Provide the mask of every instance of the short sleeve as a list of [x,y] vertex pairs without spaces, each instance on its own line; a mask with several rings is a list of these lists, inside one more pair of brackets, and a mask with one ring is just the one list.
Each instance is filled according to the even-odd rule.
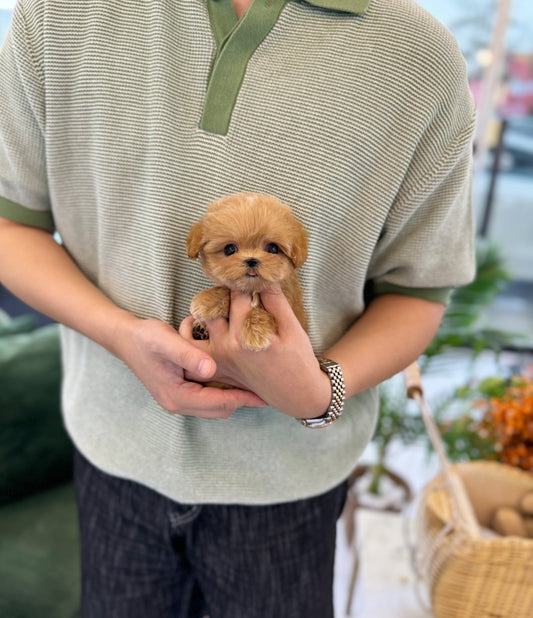
[[372,295],[393,292],[422,296],[432,300],[445,300],[450,289],[470,282],[475,274],[475,258],[474,225],[471,198],[472,178],[472,136],[475,120],[474,107],[466,80],[458,78],[455,87],[450,85],[448,99],[440,102],[418,143],[403,181],[388,215],[368,270],[368,276]]
[[0,157],[0,216],[16,221],[50,230],[54,229],[53,217],[51,212],[46,169],[45,126],[45,101],[43,83],[36,54],[30,52],[29,31],[35,36],[34,28],[28,28],[23,12],[23,5],[19,2],[14,12],[13,21],[0,55]]

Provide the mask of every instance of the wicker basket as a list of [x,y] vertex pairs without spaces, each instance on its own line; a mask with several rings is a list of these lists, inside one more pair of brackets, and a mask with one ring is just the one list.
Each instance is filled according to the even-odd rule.
[[416,572],[425,588],[436,618],[533,618],[533,540],[511,536],[500,537],[486,531],[494,512],[500,506],[517,507],[522,496],[533,489],[533,474],[500,463],[483,461],[451,465],[446,458],[442,441],[423,398],[421,387],[412,387],[407,392],[419,403],[428,432],[441,461],[442,471],[423,491],[419,503],[413,551],[413,561]]
[[[520,498],[527,491],[533,489],[533,477],[527,473],[502,464],[490,462],[470,462],[450,466],[448,479],[442,474],[432,481],[423,493],[418,514],[415,554],[416,569],[426,586],[436,618],[533,618],[533,540],[516,537],[501,537],[485,538],[482,526],[486,525],[497,506],[517,506]],[[463,488],[454,481],[449,478],[461,480]]]

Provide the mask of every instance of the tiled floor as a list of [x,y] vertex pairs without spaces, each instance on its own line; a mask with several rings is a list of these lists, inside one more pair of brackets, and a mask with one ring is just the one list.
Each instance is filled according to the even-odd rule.
[[[411,527],[415,509],[411,506],[402,514],[359,509],[356,515],[356,546],[359,559],[358,577],[349,613],[347,608],[356,551],[347,542],[345,522],[341,520],[338,525],[338,534],[334,591],[335,605],[335,618],[350,616],[354,618],[423,618],[430,615],[423,605],[424,592],[419,583],[412,567],[410,554],[413,543]],[[436,459],[428,463],[424,446],[406,448],[397,444],[390,453],[390,458],[394,463],[394,470],[401,473],[410,483],[416,494],[438,470]],[[367,454],[371,459],[371,448]]]
[[401,515],[361,510],[357,517],[359,540],[360,569],[350,613],[346,613],[353,563],[353,552],[349,551],[344,538],[344,529],[340,525],[337,555],[337,565],[335,585],[335,618],[347,616],[359,618],[424,618],[431,615],[424,607],[422,597],[418,599],[417,580],[410,565],[409,551],[404,532],[405,523]]

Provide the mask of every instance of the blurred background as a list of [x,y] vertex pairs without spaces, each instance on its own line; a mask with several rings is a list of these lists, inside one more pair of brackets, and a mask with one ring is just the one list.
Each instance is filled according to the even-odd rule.
[[450,29],[457,39],[466,60],[471,87],[478,109],[478,130],[476,144],[480,157],[477,161],[474,194],[479,233],[499,244],[513,280],[531,284],[533,280],[533,243],[531,238],[533,230],[533,3],[529,0],[470,0],[466,2],[459,0],[419,0],[419,4],[432,13]]
[[[533,2],[529,0],[418,0],[419,5],[434,15],[454,34],[464,55],[477,110],[473,199],[477,229],[478,272],[473,284],[455,293],[440,331],[421,361],[425,394],[434,412],[451,461],[497,460],[524,470],[533,471],[533,435],[516,433],[516,427],[503,426],[507,442],[503,445],[499,427],[478,401],[504,401],[513,376],[519,376],[522,390],[533,389],[533,58]],[[62,429],[59,412],[60,353],[56,325],[31,311],[0,286],[0,460],[3,472],[0,484],[0,615],[12,618],[72,618],[77,615],[78,589],[77,527],[69,465],[70,447]],[[380,424],[353,478],[350,492],[352,509],[339,528],[335,586],[336,616],[352,615],[361,618],[413,618],[433,615],[416,599],[417,580],[410,563],[411,548],[404,538],[406,509],[440,468],[437,459],[429,455],[428,440],[418,412],[406,398],[401,379],[393,379],[382,388]],[[0,0],[0,46],[7,33],[15,0]],[[533,426],[533,394],[518,411],[527,419],[521,426]]]

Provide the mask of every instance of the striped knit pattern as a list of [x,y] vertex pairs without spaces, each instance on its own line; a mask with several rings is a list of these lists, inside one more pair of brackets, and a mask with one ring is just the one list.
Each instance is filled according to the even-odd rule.
[[[410,288],[455,286],[470,280],[473,271],[469,173],[473,110],[462,58],[450,33],[411,0],[373,0],[363,16],[330,11],[289,1],[272,31],[250,59],[227,135],[210,134],[198,128],[215,48],[205,0],[21,0],[0,61],[0,196],[33,211],[50,209],[65,246],[81,268],[116,303],[139,316],[159,318],[176,325],[186,316],[191,296],[208,285],[197,264],[186,259],[184,244],[188,229],[213,198],[239,191],[269,192],[290,205],[310,233],[310,257],[300,273],[310,320],[310,337],[317,352],[327,349],[364,310],[363,289],[367,280]],[[103,470],[142,482],[180,501],[267,503],[304,497],[324,491],[345,478],[373,434],[378,394],[372,389],[349,400],[343,418],[327,429],[313,432],[274,410],[239,409],[227,422],[171,416],[159,408],[136,378],[118,361],[95,344],[66,329],[63,334],[65,363],[64,412],[67,429],[82,452]]]

